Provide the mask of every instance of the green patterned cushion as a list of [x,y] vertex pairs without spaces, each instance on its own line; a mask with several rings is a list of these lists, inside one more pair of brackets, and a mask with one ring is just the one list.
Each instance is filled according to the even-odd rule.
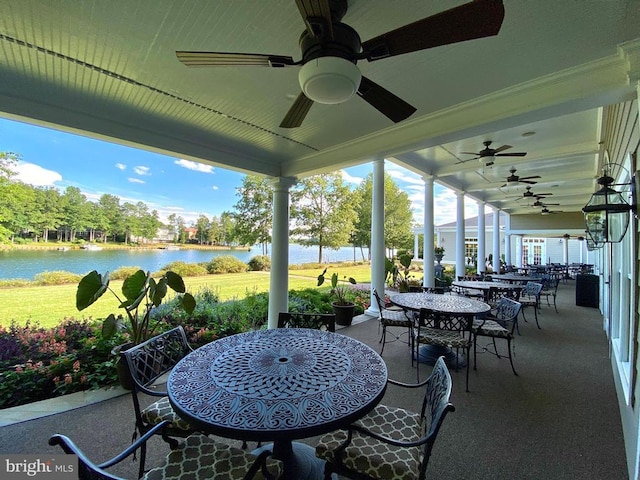
[[381,323],[386,326],[404,326],[406,327],[412,324],[411,320],[405,315],[404,311],[401,310],[399,311],[384,309],[381,313],[382,316]]
[[510,331],[505,328],[495,321],[491,320],[485,320],[483,326],[476,325],[475,320],[473,328],[474,332],[478,335],[482,335],[503,338],[511,338],[512,336]]
[[[201,434],[193,434],[186,439],[177,449],[170,452],[165,465],[151,470],[142,477],[143,480],[199,480],[203,479],[214,480],[221,480],[242,479],[256,460],[256,456],[234,447],[217,442]],[[267,468],[276,478],[282,473],[281,462],[269,459],[267,463]],[[258,480],[265,478],[259,470],[254,478]]]
[[470,344],[470,340],[462,336],[460,332],[451,330],[445,330],[426,328],[422,328],[420,331],[420,336],[416,338],[419,343],[454,348],[465,348]]
[[179,417],[175,412],[171,406],[168,397],[164,397],[153,403],[143,410],[141,414],[145,423],[152,425],[158,424],[162,421],[167,420],[172,423],[167,427],[187,431],[192,430],[188,423]]
[[[415,480],[418,476],[422,449],[418,447],[405,448],[392,446],[367,436],[354,432],[351,444],[345,450],[342,464],[345,468],[363,473],[373,478],[383,480],[391,479],[398,480]],[[403,409],[390,407],[383,405],[378,405],[373,411],[355,423],[369,430],[397,440],[408,441],[418,440],[421,436],[420,415]],[[334,464],[333,454],[335,450],[347,437],[345,430],[337,430],[322,437],[316,447],[316,456]]]

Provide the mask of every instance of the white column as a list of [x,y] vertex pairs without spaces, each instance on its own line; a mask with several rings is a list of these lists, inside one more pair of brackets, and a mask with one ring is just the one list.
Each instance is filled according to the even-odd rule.
[[477,273],[480,274],[485,272],[485,264],[484,260],[486,256],[486,237],[485,214],[485,203],[480,201],[477,202],[478,212],[478,231],[477,236],[478,240],[477,261]]
[[435,286],[434,251],[434,179],[430,176],[422,176],[425,183],[424,203],[423,226],[423,273],[424,275],[423,286]]
[[418,233],[414,233],[414,254],[413,259],[415,260],[419,260],[419,235]]
[[278,313],[288,311],[288,275],[289,253],[289,188],[296,183],[294,178],[275,178],[272,183],[273,193],[273,209],[272,248],[268,316],[268,328],[277,328]]
[[523,248],[523,239],[522,235],[516,235],[516,246],[515,253],[516,257],[515,260],[515,266],[519,268],[523,266],[522,262]]
[[[384,160],[380,159],[373,162],[372,206],[371,256],[372,260],[371,264],[372,284],[372,288],[376,288],[381,298],[384,298],[385,286],[385,255],[384,232]],[[378,315],[378,306],[372,291],[370,297],[370,306],[366,313],[376,316]]]
[[511,251],[511,232],[510,228],[511,224],[511,219],[510,214],[504,212],[505,218],[505,262],[507,266],[512,266]]
[[499,273],[500,269],[500,224],[499,222],[500,214],[499,210],[495,209],[493,213],[493,262],[492,264],[494,273]]
[[565,237],[563,237],[564,242],[563,249],[563,263],[565,266],[568,265],[569,261],[568,262],[569,257],[568,248],[569,238]]
[[465,267],[466,263],[465,258],[465,231],[464,208],[464,192],[456,192],[456,204],[457,208],[456,213],[456,219],[457,223],[456,228],[456,263],[455,268],[456,274],[456,278],[465,275]]

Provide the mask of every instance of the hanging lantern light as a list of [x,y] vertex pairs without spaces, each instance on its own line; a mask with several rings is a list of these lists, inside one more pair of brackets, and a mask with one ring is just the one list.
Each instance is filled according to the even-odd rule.
[[[582,209],[588,234],[596,244],[620,242],[626,233],[629,223],[630,211],[636,209],[625,201],[621,193],[612,188],[614,180],[608,173],[609,166],[606,166],[603,175],[597,181],[601,188],[592,195],[589,201]],[[633,187],[634,183],[633,178],[631,184],[625,184]]]

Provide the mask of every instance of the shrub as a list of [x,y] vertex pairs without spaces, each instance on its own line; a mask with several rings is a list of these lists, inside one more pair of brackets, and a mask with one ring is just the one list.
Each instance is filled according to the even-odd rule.
[[229,255],[214,257],[207,265],[207,270],[209,274],[237,273],[247,272],[247,265],[236,257]]
[[32,286],[33,282],[29,280],[21,279],[6,279],[4,280],[0,280],[0,288],[3,287],[11,288],[14,287],[25,287]]
[[262,255],[252,257],[249,261],[248,266],[250,271],[266,271],[270,270],[271,264],[270,257]]
[[289,300],[288,307],[290,312],[299,313],[303,313],[307,312],[312,313],[332,313],[331,297],[328,290],[321,290],[314,288],[306,288],[308,289],[294,290],[289,291]]
[[206,267],[203,266],[197,263],[188,263],[181,261],[174,261],[162,267],[162,270],[172,271],[178,274],[183,277],[192,276],[200,276],[208,274]]
[[112,280],[123,280],[128,277],[132,275],[137,271],[140,270],[140,267],[121,267],[109,273],[109,278]]
[[36,274],[34,278],[34,283],[42,285],[59,285],[79,282],[83,275],[75,274],[70,272],[62,271],[47,271]]

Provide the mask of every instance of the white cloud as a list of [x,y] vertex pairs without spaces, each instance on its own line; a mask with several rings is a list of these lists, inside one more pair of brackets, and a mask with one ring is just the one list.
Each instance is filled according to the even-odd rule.
[[424,182],[420,176],[410,171],[409,170],[389,167],[385,167],[385,172],[390,176],[397,182],[403,182],[416,185],[424,185]]
[[120,170],[124,170],[126,169],[126,165],[121,163],[117,163],[116,162],[115,167]]
[[217,190],[220,188],[216,185],[215,185],[213,186],[212,187],[213,190]]
[[174,163],[179,166],[187,169],[204,173],[214,173],[214,168],[213,166],[197,162],[182,159],[174,161]]
[[353,176],[343,169],[340,173],[341,173],[342,177],[345,182],[354,184],[358,185],[362,183],[365,179],[362,177],[357,176]]
[[137,166],[133,169],[135,173],[142,176],[149,175],[150,175],[149,170],[150,170],[149,167],[143,166]]
[[128,181],[132,183],[145,184],[146,182],[142,180],[137,178],[130,177],[129,176]]
[[18,180],[34,186],[55,186],[55,183],[62,181],[62,176],[57,172],[43,168],[35,164],[26,162],[18,162],[15,168],[17,181]]

